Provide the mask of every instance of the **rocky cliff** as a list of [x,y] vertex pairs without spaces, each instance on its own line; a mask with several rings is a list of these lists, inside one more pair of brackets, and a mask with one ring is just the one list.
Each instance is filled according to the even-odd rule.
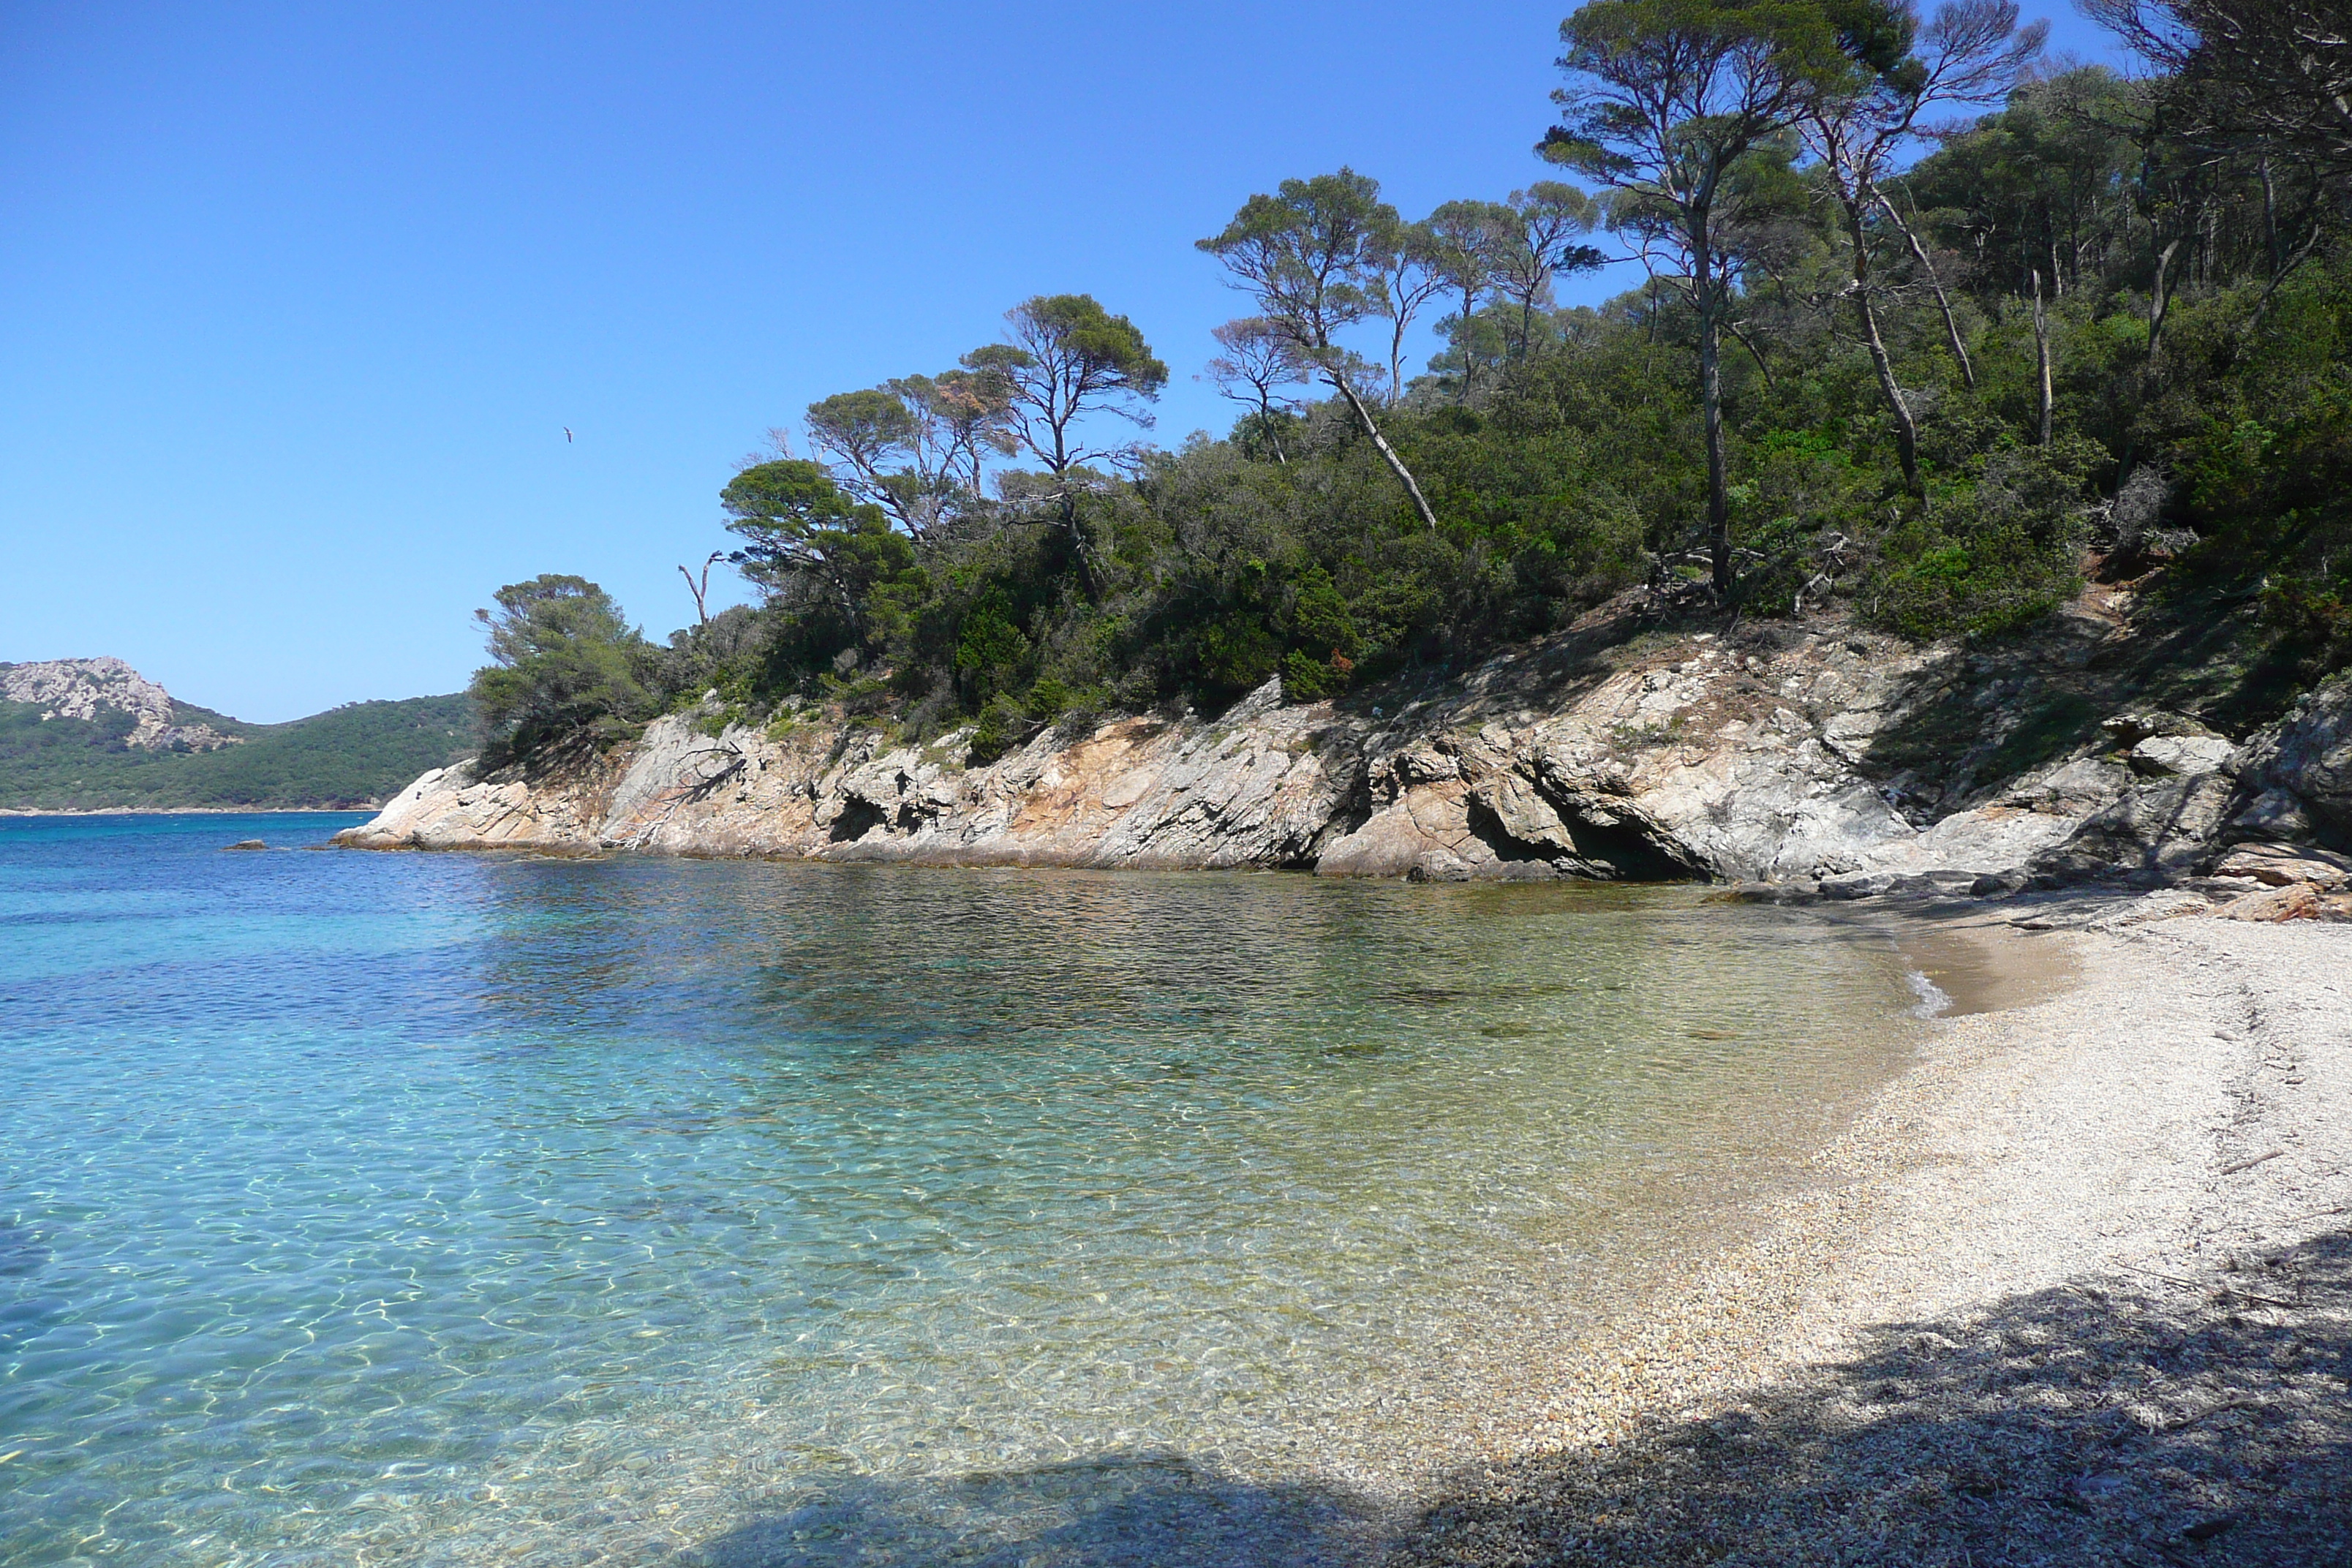
[[127,715],[132,722],[121,743],[141,750],[208,751],[237,743],[241,737],[226,734],[204,722],[180,723],[178,704],[163,688],[145,679],[121,658],[98,658],[0,665],[0,700],[36,705],[44,720],[62,718],[95,722],[110,712]]
[[2114,598],[2094,595],[1996,657],[1948,644],[1921,647],[1842,625],[1649,627],[1623,612],[1496,657],[1462,678],[1397,683],[1337,701],[1286,705],[1273,682],[1222,714],[1146,714],[1043,731],[989,765],[967,765],[964,734],[927,745],[897,744],[874,724],[808,707],[757,727],[709,710],[656,720],[638,742],[541,769],[477,776],[468,763],[425,774],[342,842],[362,847],[487,848],[1124,868],[1286,868],[1356,876],[1719,880],[1773,885],[1775,897],[1860,897],[1894,889],[1986,891],[2105,879],[2150,887],[2210,874],[2244,844],[2267,856],[2265,878],[2341,887],[2347,865],[2324,848],[2352,837],[2352,688],[2331,687],[2241,743],[2167,709],[2086,707],[2115,680],[2095,674],[2103,649],[2126,632]]

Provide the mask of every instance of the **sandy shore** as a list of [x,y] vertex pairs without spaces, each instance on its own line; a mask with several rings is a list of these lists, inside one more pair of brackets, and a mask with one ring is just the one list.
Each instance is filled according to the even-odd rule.
[[2067,965],[2077,982],[2043,1001],[1943,1021],[1920,1059],[1814,1161],[1815,1181],[1774,1201],[1753,1232],[1643,1308],[1563,1350],[1528,1338],[1513,1347],[1463,1464],[1435,1487],[1398,1553],[1403,1562],[2352,1563],[2352,926],[2154,917],[2180,905],[2156,900],[2075,900],[1945,925],[1927,936],[1954,989],[1995,1003],[2016,976]]

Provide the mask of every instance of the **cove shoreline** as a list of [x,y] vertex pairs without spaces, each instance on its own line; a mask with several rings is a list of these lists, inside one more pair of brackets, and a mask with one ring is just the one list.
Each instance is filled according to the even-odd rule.
[[[1449,1468],[1419,1490],[1380,1561],[1410,1564],[1675,1560],[1736,1551],[1739,1561],[1983,1561],[2027,1543],[2063,1552],[2176,1550],[2231,1532],[2241,1562],[2326,1561],[2352,1534],[2352,1406],[2336,1364],[2352,1371],[2352,1271],[2341,1267],[2352,1177],[2352,929],[2311,921],[2263,925],[2198,918],[2160,896],[2057,899],[1888,922],[1898,944],[1958,981],[1955,1012],[1934,1024],[1916,1058],[1717,1250],[1564,1343],[1528,1323],[1496,1323],[1495,1379]],[[2210,1342],[2195,1377],[2149,1378],[2145,1345]],[[2302,1380],[2274,1372],[2279,1336],[2337,1357]],[[2102,1439],[2085,1471],[2084,1432]]]

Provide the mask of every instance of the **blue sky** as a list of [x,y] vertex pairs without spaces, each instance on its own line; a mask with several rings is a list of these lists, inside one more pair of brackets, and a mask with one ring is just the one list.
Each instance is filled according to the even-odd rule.
[[[1135,320],[1174,371],[1156,439],[1228,421],[1199,372],[1211,327],[1241,309],[1192,245],[1255,190],[1346,163],[1379,177],[1409,217],[1454,195],[1498,196],[1547,173],[1528,151],[1547,123],[1560,5],[141,5],[12,0],[0,13],[0,661],[115,653],[184,698],[253,721],[284,720],[348,700],[457,689],[481,655],[471,613],[498,584],[547,570],[595,577],[656,637],[692,615],[676,568],[722,542],[715,496],[740,459],[815,396],[950,364],[1028,294],[1082,289]],[[2053,7],[2061,47],[2105,53],[2090,25]]]

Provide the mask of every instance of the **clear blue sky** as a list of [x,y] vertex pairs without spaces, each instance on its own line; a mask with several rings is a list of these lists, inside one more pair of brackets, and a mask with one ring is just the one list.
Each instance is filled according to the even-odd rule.
[[[715,496],[741,457],[818,395],[950,364],[1027,294],[1083,289],[1134,318],[1174,372],[1156,439],[1228,423],[1198,372],[1212,326],[1240,309],[1192,242],[1274,181],[1349,163],[1381,179],[1408,217],[1454,195],[1497,196],[1546,173],[1528,152],[1547,123],[1561,0],[1434,7],[1380,3],[1130,7],[1070,5],[147,5],[10,0],[0,26],[0,660],[119,654],[184,698],[257,721],[287,719],[348,700],[457,689],[481,655],[470,613],[498,584],[548,570],[598,579],[657,638],[692,614],[675,568],[722,542]],[[2097,56],[2101,36],[2063,10],[2059,43]]]

